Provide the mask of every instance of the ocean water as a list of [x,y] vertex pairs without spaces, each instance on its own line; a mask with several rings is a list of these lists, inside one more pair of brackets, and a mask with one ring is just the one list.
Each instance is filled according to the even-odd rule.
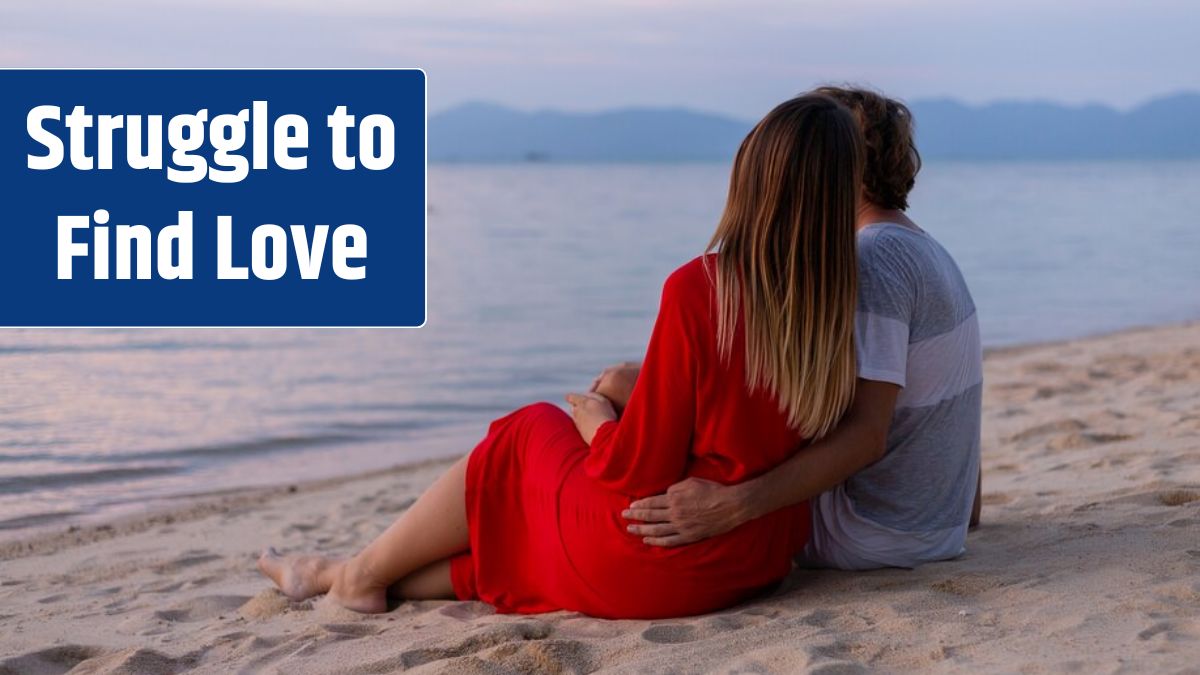
[[[560,401],[564,392],[583,389],[603,365],[639,356],[652,325],[661,282],[673,268],[703,251],[723,204],[729,167],[719,164],[567,166],[533,164],[505,166],[433,166],[430,172],[429,319],[422,329],[0,329],[0,537],[153,507],[184,495],[362,472],[423,458],[465,453],[492,419],[529,401]],[[1200,163],[945,163],[926,166],[914,195],[911,214],[956,256],[976,297],[985,342],[992,346],[1086,335],[1130,326],[1200,318]]]

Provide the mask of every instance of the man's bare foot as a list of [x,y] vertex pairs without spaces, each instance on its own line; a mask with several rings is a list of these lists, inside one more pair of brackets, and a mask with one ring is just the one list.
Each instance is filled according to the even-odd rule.
[[300,601],[329,591],[328,573],[332,567],[343,563],[319,556],[281,555],[273,547],[269,547],[262,552],[258,562],[259,570],[271,579],[283,593],[293,600]]
[[387,587],[377,588],[360,569],[349,561],[335,560],[319,556],[281,555],[273,548],[266,548],[258,560],[259,569],[275,583],[281,592],[293,600],[303,600],[325,593],[338,604],[353,611],[364,613],[381,613],[387,611]]

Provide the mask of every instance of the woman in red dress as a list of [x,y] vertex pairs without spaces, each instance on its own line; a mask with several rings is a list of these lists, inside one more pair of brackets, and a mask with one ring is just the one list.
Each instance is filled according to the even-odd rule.
[[362,612],[386,612],[389,591],[403,599],[452,598],[485,600],[502,612],[542,612],[566,609],[606,618],[656,618],[698,614],[730,606],[772,587],[790,572],[792,556],[808,541],[810,517],[807,503],[777,511],[714,538],[675,548],[651,547],[629,533],[621,514],[631,500],[658,493],[689,475],[728,484],[745,481],[783,462],[806,441],[829,431],[851,401],[854,383],[853,325],[856,293],[854,222],[863,151],[858,128],[850,113],[827,96],[807,95],[787,101],[768,114],[745,139],[735,159],[727,204],[708,254],[682,265],[665,282],[659,313],[637,383],[619,419],[611,402],[597,393],[567,395],[572,414],[547,403],[530,405],[494,422],[482,442],[430,487],[392,526],[353,558],[338,560],[315,556],[281,556],[271,548],[260,557],[260,567],[294,600],[325,593],[344,606]]

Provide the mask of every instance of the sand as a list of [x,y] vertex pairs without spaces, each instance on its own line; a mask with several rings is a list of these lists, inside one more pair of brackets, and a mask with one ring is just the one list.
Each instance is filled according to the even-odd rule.
[[47,535],[0,548],[0,673],[235,672],[323,673],[436,672],[906,672],[1200,672],[1200,322],[989,353],[986,362],[984,438],[984,525],[972,533],[963,558],[911,570],[795,572],[778,594],[715,614],[671,621],[601,621],[570,613],[502,617],[481,603],[416,602],[379,616],[355,616],[320,599],[296,604],[277,594],[255,570],[254,559],[264,541],[286,550],[352,551],[384,528],[445,465],[435,462],[359,478],[216,496],[166,514]]

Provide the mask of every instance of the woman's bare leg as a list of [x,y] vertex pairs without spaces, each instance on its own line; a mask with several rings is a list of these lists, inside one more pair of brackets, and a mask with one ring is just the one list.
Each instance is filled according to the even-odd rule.
[[[265,551],[259,559],[259,567],[287,596],[299,600],[326,592],[339,604],[356,611],[374,613],[387,611],[387,588],[417,572],[466,550],[469,544],[465,502],[465,478],[467,458],[463,458],[438,479],[422,496],[383,533],[354,557],[347,559],[332,559],[319,556],[281,556],[272,549]],[[420,585],[413,590],[425,590],[431,586]],[[448,563],[444,574],[448,580]],[[417,580],[428,581],[427,575]]]
[[451,578],[451,564],[449,559],[444,559],[409,575],[389,588],[389,596],[399,600],[417,600],[450,599],[456,598]]

